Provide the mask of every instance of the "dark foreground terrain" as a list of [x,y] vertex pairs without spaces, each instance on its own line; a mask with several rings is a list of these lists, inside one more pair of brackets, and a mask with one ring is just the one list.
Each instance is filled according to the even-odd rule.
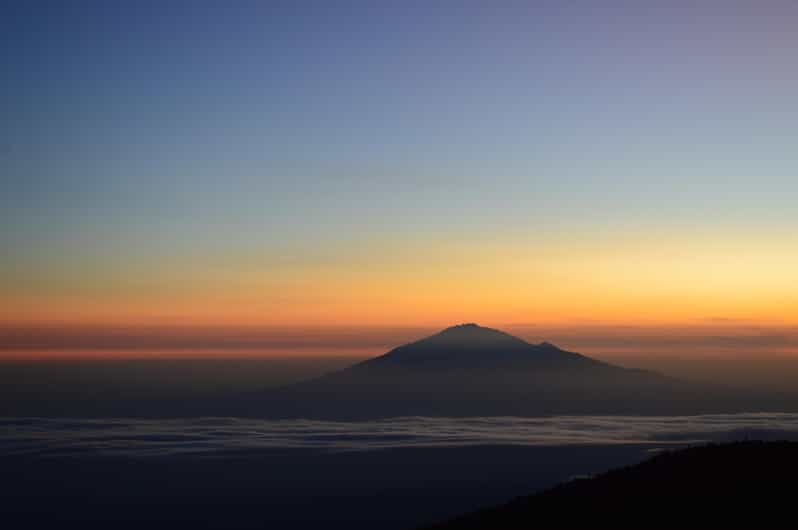
[[645,459],[647,447],[630,445],[546,447],[497,446],[392,449],[355,451],[328,451],[305,449],[283,449],[166,456],[108,456],[81,445],[82,454],[74,450],[62,455],[0,457],[0,528],[9,529],[241,529],[300,529],[393,530],[410,529],[505,501],[523,493],[552,486],[578,474],[593,473]]
[[664,452],[639,464],[615,470],[590,478],[573,480],[531,496],[519,498],[505,505],[481,511],[432,527],[427,530],[492,530],[569,528],[666,528],[673,529],[696,528],[746,528],[751,529],[796,528],[793,494],[798,467],[798,442],[757,442],[749,441],[721,445],[711,445]]

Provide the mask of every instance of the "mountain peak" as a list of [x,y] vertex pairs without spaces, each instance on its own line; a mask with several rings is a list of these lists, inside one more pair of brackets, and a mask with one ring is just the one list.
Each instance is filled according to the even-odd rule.
[[[476,323],[470,322],[455,325],[445,328],[436,335],[441,336],[456,337],[461,336],[469,338],[490,337],[496,338],[500,336],[517,340],[521,340],[516,337],[500,330],[482,326]],[[544,341],[533,345],[543,349],[557,351],[563,351],[560,347],[548,341]]]
[[449,333],[466,332],[480,330],[487,330],[490,328],[485,328],[477,324],[472,322],[473,323],[467,323],[457,324],[444,329],[439,333]]
[[453,329],[472,328],[477,328],[482,327],[477,324],[478,323],[470,322],[469,323],[465,323],[453,325],[446,329]]
[[411,366],[428,368],[434,366],[440,369],[462,370],[471,369],[516,369],[521,365],[528,367],[533,364],[549,367],[566,363],[575,356],[580,356],[566,352],[552,345],[534,345],[500,330],[481,326],[475,323],[463,323],[446,328],[438,333],[415,342],[400,346],[382,356],[362,363],[366,366]]
[[542,341],[544,342],[540,342],[537,346],[541,348],[552,350],[562,350],[558,346],[552,343],[547,341]]
[[437,334],[427,339],[434,340],[438,340],[455,341],[470,345],[480,344],[484,347],[497,341],[503,342],[508,340],[521,341],[521,340],[497,329],[481,326],[475,323],[462,323],[446,328]]

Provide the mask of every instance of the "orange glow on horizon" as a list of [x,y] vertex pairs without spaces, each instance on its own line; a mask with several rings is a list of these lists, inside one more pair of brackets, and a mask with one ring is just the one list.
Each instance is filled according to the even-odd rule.
[[121,259],[119,266],[71,263],[59,268],[0,275],[0,324],[8,327],[37,325],[134,326],[175,325],[218,327],[259,326],[283,328],[411,326],[435,329],[459,322],[510,323],[563,326],[600,322],[605,324],[686,327],[712,318],[798,325],[798,285],[794,272],[798,266],[798,244],[788,244],[797,237],[790,233],[702,233],[641,231],[590,234],[574,232],[533,236],[472,234],[467,238],[434,239],[417,236],[318,249],[318,255],[279,260],[267,252],[242,254],[202,260],[171,260],[168,267],[156,262],[132,265]]

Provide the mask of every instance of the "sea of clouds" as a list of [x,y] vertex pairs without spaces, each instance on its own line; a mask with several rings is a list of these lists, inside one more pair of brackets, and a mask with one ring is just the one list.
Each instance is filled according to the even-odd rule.
[[355,451],[406,448],[427,448],[484,445],[516,445],[539,446],[570,445],[644,444],[654,447],[749,439],[798,439],[798,413],[751,413],[745,414],[653,417],[649,416],[566,416],[539,418],[499,417],[450,418],[408,417],[356,422],[293,420],[278,421],[234,418],[205,418],[164,420],[104,419],[0,418],[0,455],[40,455],[44,456],[97,454],[123,456],[162,456],[186,454],[221,455],[272,449],[309,449],[323,451]]

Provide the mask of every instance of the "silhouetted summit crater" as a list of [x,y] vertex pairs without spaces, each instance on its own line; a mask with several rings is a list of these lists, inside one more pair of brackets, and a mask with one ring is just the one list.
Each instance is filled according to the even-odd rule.
[[466,323],[462,324],[458,324],[444,329],[436,335],[443,336],[479,337],[489,338],[487,337],[509,336],[507,333],[491,328],[481,326],[475,323]]
[[470,322],[472,323],[467,323],[457,324],[447,328],[440,333],[460,331],[472,329],[490,329],[488,328],[483,328],[476,323]]

